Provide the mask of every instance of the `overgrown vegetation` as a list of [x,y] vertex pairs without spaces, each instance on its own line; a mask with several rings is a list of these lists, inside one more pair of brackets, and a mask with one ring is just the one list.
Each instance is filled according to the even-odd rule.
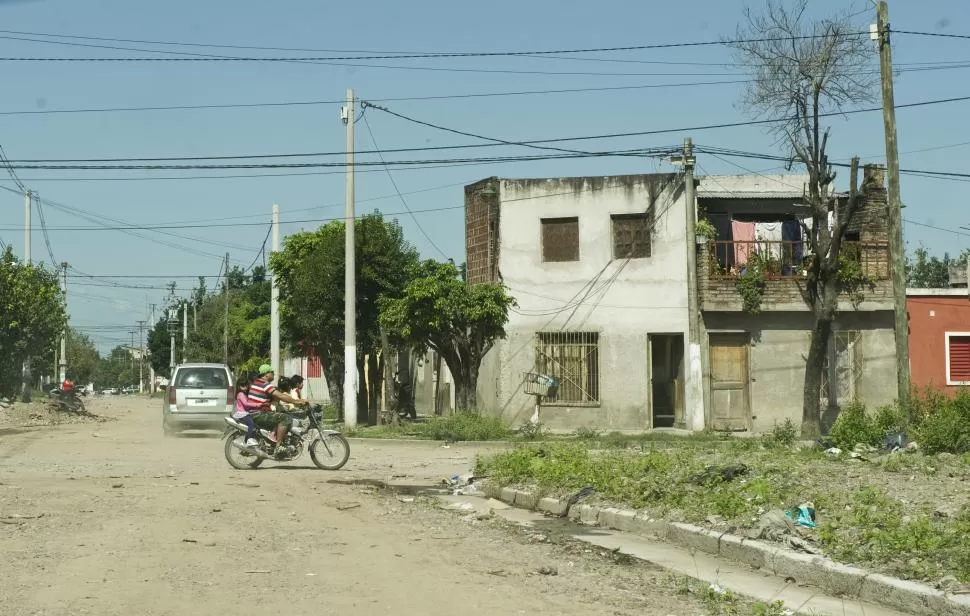
[[484,416],[476,413],[464,412],[444,417],[433,417],[421,422],[408,423],[400,426],[385,426],[369,428],[361,428],[345,434],[349,436],[379,438],[394,438],[407,437],[421,439],[446,441],[450,442],[508,440],[514,436],[513,431],[497,417]]
[[880,447],[887,435],[903,431],[909,440],[915,440],[921,451],[930,455],[942,453],[962,454],[970,452],[970,391],[961,390],[951,399],[938,392],[926,391],[913,395],[909,409],[901,409],[895,406],[886,406],[870,411],[861,403],[852,403],[844,407],[825,440],[836,446],[848,450],[859,444],[876,447]]
[[[780,509],[788,512],[804,502],[815,503],[819,525],[814,540],[825,553],[844,562],[856,563],[906,578],[935,581],[948,574],[970,582],[970,509],[957,509],[946,514],[933,510],[941,491],[930,486],[920,500],[890,493],[892,482],[944,481],[957,488],[969,475],[965,459],[932,457],[919,453],[886,453],[871,462],[829,457],[818,448],[794,449],[798,428],[788,421],[760,439],[736,439],[719,448],[697,441],[662,450],[593,449],[585,442],[543,441],[477,460],[476,472],[498,485],[532,486],[544,494],[563,496],[593,485],[598,501],[645,510],[650,516],[707,524],[713,515],[743,529],[755,528],[764,512]],[[896,429],[898,415],[889,406],[870,415],[853,408],[842,428],[872,442],[881,431]]]

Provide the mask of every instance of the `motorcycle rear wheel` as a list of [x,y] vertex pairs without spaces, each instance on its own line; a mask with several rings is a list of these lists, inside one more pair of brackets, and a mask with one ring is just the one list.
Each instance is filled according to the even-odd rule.
[[245,443],[245,433],[236,432],[236,433],[225,438],[225,456],[230,465],[235,468],[241,470],[254,470],[262,464],[264,458],[251,454],[247,455],[243,455],[243,450],[237,448],[234,443],[242,445]]

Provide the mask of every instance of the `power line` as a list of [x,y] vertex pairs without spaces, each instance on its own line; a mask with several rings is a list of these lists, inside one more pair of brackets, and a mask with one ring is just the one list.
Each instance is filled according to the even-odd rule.
[[[53,231],[113,231],[154,230],[181,229],[263,226],[266,222],[234,222],[232,223],[183,224],[162,225],[154,224],[141,225],[127,224],[122,226],[62,227],[49,228]],[[458,205],[383,213],[380,214],[384,216],[437,212],[460,209],[464,208],[464,204]],[[345,217],[326,217],[324,218],[317,218],[281,221],[281,224],[299,224],[332,222],[338,220],[344,220]],[[23,230],[23,227],[0,227],[0,230]],[[370,215],[365,213],[358,215],[358,218]],[[261,251],[257,250],[253,252],[259,253]]]
[[[418,229],[434,249],[440,254],[447,259],[448,255],[431,237],[425,230],[418,220],[414,213],[408,205],[391,172],[391,171],[385,163],[384,168],[392,185],[406,211],[407,210]],[[366,116],[366,107],[364,107],[361,115],[375,149],[378,151],[381,161],[384,162],[383,156],[380,152],[380,148],[373,133]],[[362,106],[366,103],[362,102]]]
[[[22,164],[14,162],[12,169],[38,169],[113,170],[132,169],[136,170],[169,169],[183,170],[202,169],[250,169],[344,167],[347,163],[339,162],[286,163],[271,163],[220,165],[72,165]],[[543,160],[551,158],[569,158],[591,156],[627,156],[636,154],[665,156],[669,149],[656,148],[652,149],[618,150],[577,154],[564,153],[557,155],[510,157],[488,157],[472,158],[383,161],[364,161],[355,163],[356,166],[417,165],[472,163],[513,162],[528,160]],[[685,127],[547,139],[502,143],[508,145],[520,145],[531,146],[543,144],[628,137],[762,125],[791,121],[798,118],[785,117]],[[896,109],[902,109],[957,102],[970,101],[970,96],[961,96],[896,105]],[[870,107],[858,109],[820,113],[818,117],[830,117],[882,111],[882,107]],[[459,146],[433,146],[428,149],[450,149],[472,147],[486,147],[490,144],[470,144]],[[400,114],[393,114],[410,121],[444,130],[454,130],[416,120]],[[416,151],[422,148],[414,148],[400,151]],[[462,133],[482,138],[471,133]],[[146,160],[142,159],[123,159],[128,160]]]
[[901,34],[934,37],[962,39],[970,39],[970,35],[962,35],[942,33],[936,33],[916,31],[898,30],[894,29],[890,31],[895,34]]
[[[149,61],[191,61],[316,62],[331,61],[384,60],[450,58],[512,57],[628,51],[726,45],[745,43],[801,40],[830,37],[828,35],[807,35],[803,36],[670,43],[590,48],[569,48],[552,50],[449,52],[403,53],[386,52],[375,55],[288,57],[258,57],[216,56],[183,52],[107,47],[127,51],[145,51],[153,53],[183,54],[192,57],[172,58],[15,58],[0,58],[5,61]],[[302,51],[294,48],[261,48],[250,46],[196,45],[180,43],[125,40],[99,37],[69,37],[79,39],[124,42],[139,44],[196,46],[272,51]],[[87,45],[57,41],[34,40],[43,43],[105,48],[105,46]],[[31,36],[67,36],[36,34],[11,31],[2,32]],[[868,32],[851,32],[840,36],[847,37],[868,35]],[[324,50],[301,50],[308,52],[316,52]]]
[[[266,244],[269,240],[273,227],[271,223],[267,229],[267,233],[263,240],[261,249],[257,253],[252,262],[244,271],[248,272],[252,270],[259,259],[261,255],[265,255],[265,250]],[[226,274],[228,277],[228,270]]]
[[[122,220],[88,213],[84,210],[49,200],[43,200],[47,205],[76,217],[103,226],[105,221],[123,224],[129,224]],[[200,250],[192,246],[186,246],[177,244],[132,230],[127,230],[129,234],[139,238],[182,251],[194,253],[200,256],[220,256]],[[203,239],[171,233],[161,230],[160,234],[195,242],[214,243]],[[0,185],[0,189],[16,193],[13,189]],[[48,227],[48,231],[53,230]]]
[[[308,163],[253,163],[231,164],[192,164],[178,165],[156,164],[152,165],[142,164],[119,164],[101,165],[79,164],[47,164],[19,163],[11,166],[15,169],[78,170],[187,170],[210,169],[258,169],[325,168],[344,167],[347,163],[327,162],[310,162]],[[585,154],[569,154],[530,156],[469,157],[464,158],[381,161],[364,161],[353,163],[357,167],[395,165],[408,166],[437,164],[514,162],[563,158],[575,158],[628,156],[636,154],[647,156],[664,154],[644,149],[632,149],[597,152]]]

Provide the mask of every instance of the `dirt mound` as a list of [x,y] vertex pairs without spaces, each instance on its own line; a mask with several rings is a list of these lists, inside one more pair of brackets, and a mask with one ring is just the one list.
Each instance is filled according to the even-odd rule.
[[28,403],[14,402],[7,408],[0,408],[0,425],[12,427],[48,426],[66,424],[101,423],[113,420],[110,418],[96,415],[89,412],[71,413],[60,410],[46,400]]

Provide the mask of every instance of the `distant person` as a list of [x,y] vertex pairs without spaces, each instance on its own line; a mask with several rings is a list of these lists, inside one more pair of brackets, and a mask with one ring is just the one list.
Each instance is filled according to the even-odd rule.
[[69,395],[73,393],[73,389],[74,385],[70,378],[66,376],[61,386],[61,390],[65,395]]

